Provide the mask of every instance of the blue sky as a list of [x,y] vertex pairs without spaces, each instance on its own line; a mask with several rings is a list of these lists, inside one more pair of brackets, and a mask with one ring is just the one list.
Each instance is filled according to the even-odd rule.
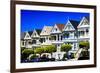
[[61,24],[59,23],[64,24],[66,24],[69,19],[72,20],[80,21],[81,20],[83,16],[89,17],[89,13],[85,13],[73,12],[63,12],[49,11],[41,11],[37,10],[39,11],[33,10],[21,10],[21,32],[30,31],[34,30],[35,29],[42,29],[44,25],[50,26],[54,26],[56,23]]

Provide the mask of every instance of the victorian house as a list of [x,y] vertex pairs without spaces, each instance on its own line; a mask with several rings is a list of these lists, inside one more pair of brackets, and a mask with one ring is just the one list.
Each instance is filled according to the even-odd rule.
[[63,54],[65,53],[61,52],[61,45],[63,44],[62,39],[62,31],[64,27],[64,24],[55,24],[52,30],[51,31],[51,40],[52,44],[54,44],[57,48],[57,50],[54,54],[53,52],[53,57],[57,59],[58,59],[58,60],[63,58]]
[[44,26],[40,34],[40,37],[41,45],[51,45],[51,38],[50,33],[53,27],[51,26]]
[[40,38],[41,29],[34,29],[34,30],[31,36],[32,40],[31,44],[32,42],[32,47],[35,48],[35,47],[39,47],[41,43]]
[[32,31],[29,31],[21,33],[21,47],[31,48],[32,37],[31,39],[31,37]]
[[83,17],[78,26],[77,25],[78,31],[78,37],[79,41],[89,41],[89,31],[90,33],[89,29],[90,29],[89,25],[90,27],[89,20],[87,17]]
[[76,52],[78,50],[77,43],[78,45],[77,38],[78,36],[77,31],[77,27],[79,23],[79,21],[72,20],[68,20],[63,30],[63,42],[66,44],[71,44],[72,46],[72,48],[70,52]]

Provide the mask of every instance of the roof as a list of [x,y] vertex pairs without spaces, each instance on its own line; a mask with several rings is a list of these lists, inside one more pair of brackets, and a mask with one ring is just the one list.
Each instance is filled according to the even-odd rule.
[[42,30],[40,29],[35,29],[38,34],[39,36]]
[[77,29],[77,25],[78,26],[80,22],[75,20],[69,20],[71,24],[72,24],[75,29]]
[[60,31],[62,31],[65,25],[63,24],[56,24]]
[[82,25],[82,24],[84,20],[85,20],[88,24],[90,19],[88,18],[90,17],[83,17],[80,22],[78,26],[76,27],[78,28],[89,27],[89,24],[87,25]]
[[33,32],[34,31],[28,31],[29,35],[31,36]]
[[53,27],[51,26],[44,26],[40,35],[50,35],[50,33]]

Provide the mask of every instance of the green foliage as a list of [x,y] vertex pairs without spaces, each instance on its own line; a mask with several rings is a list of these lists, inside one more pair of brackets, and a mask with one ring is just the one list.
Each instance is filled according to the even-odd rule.
[[21,54],[22,52],[25,48],[26,47],[21,47]]
[[82,51],[81,54],[82,57],[89,57],[89,51]]
[[44,48],[40,47],[42,48],[35,48],[34,53],[37,54],[37,53],[40,54],[44,52]]
[[88,41],[81,41],[83,42],[79,42],[79,46],[80,48],[84,48],[89,49],[89,45],[90,45]]
[[54,45],[51,45],[43,47],[40,48],[36,48],[34,51],[34,52],[39,54],[44,53],[51,53],[56,51],[56,47]]
[[66,52],[63,56],[63,59],[61,60],[65,60],[66,57],[67,59],[67,54]]
[[72,48],[71,44],[63,44],[61,47],[61,51],[66,51],[67,52]]
[[44,47],[44,51],[45,53],[49,53],[56,52],[56,47],[54,45],[51,45]]
[[21,59],[27,59],[27,58],[30,54],[34,54],[34,50],[32,49],[24,49],[21,53]]

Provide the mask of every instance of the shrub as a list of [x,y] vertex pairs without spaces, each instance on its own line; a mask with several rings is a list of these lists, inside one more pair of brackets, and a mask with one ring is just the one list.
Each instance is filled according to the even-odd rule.
[[62,59],[64,62],[65,58],[67,58],[67,54],[66,52],[63,56],[63,59]]
[[89,51],[82,51],[81,54],[82,57],[86,57],[89,56]]
[[72,48],[71,44],[63,44],[61,47],[61,51],[63,51],[67,52]]
[[34,50],[32,49],[24,49],[21,54],[21,59],[24,60],[22,59],[27,59],[27,58],[30,54],[34,54]]
[[81,41],[83,42],[79,42],[79,46],[80,48],[84,48],[89,49],[89,42],[87,41]]
[[25,48],[26,47],[21,47],[21,54],[22,52]]
[[34,51],[35,54],[39,54],[44,53],[44,48],[35,48]]
[[49,53],[56,52],[56,47],[54,45],[51,45],[44,47],[44,51],[45,53]]

